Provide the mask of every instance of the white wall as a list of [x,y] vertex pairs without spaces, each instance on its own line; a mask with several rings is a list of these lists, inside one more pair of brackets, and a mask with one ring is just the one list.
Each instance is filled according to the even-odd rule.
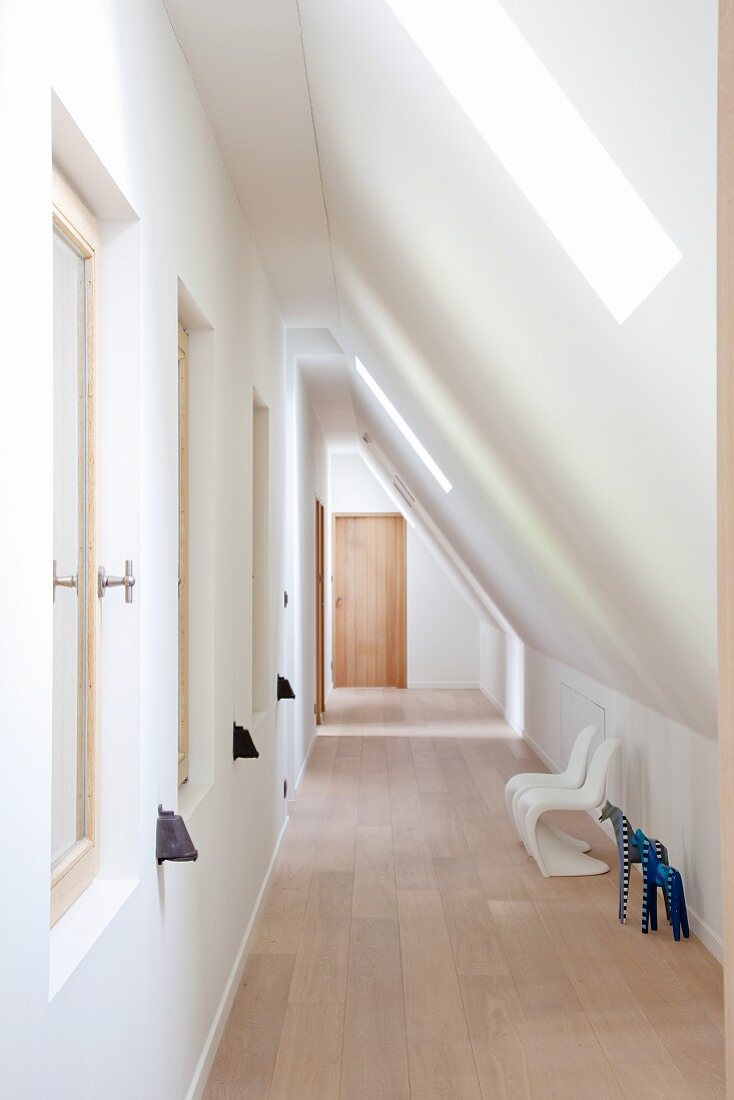
[[[476,613],[467,603],[445,571],[424,535],[409,525],[407,532],[407,647],[409,687],[465,687],[477,685],[479,674],[479,622]],[[330,503],[332,512],[395,512],[397,508],[358,454],[336,452],[331,457]]]
[[326,445],[301,374],[295,361],[289,356],[289,401],[291,421],[290,442],[290,497],[288,542],[293,554],[288,614],[291,620],[289,636],[292,640],[289,668],[283,671],[290,679],[296,695],[295,703],[287,705],[293,709],[293,733],[288,785],[294,789],[310,750],[316,730],[315,719],[316,646],[315,605],[316,534],[315,505],[317,497],[328,508],[328,463]]
[[672,863],[682,872],[693,930],[716,956],[721,959],[721,903],[719,857],[718,789],[717,743],[711,738],[682,725],[499,632],[486,624],[481,625],[481,686],[497,701],[514,727],[522,733],[554,771],[564,767],[574,732],[592,721],[604,726],[606,736],[623,738],[621,762],[610,775],[609,798],[622,807],[631,822],[667,845]]
[[[288,764],[288,710],[275,704],[275,676],[284,658],[284,362],[284,328],[163,4],[142,0],[73,0],[47,9],[0,1],[0,192],[7,217],[1,295],[6,316],[0,425],[0,570],[13,582],[0,587],[0,739],[0,826],[6,839],[0,919],[0,1057],[7,1096],[181,1100],[196,1081],[213,1028],[284,819],[282,785]],[[137,580],[132,607],[110,592],[104,601],[100,684],[100,879],[49,932],[52,618],[52,387],[50,215],[51,87],[77,124],[53,136],[103,225],[100,387],[100,554],[111,573],[133,556]],[[192,599],[205,639],[192,664],[193,738],[201,748],[199,776],[179,794],[177,786],[177,414],[176,333],[179,277],[211,328],[192,392],[207,402],[191,445],[207,455],[192,489]],[[253,384],[271,410],[270,709],[255,734],[260,760],[232,762],[232,721],[252,722],[249,586],[250,433]],[[196,863],[157,866],[154,856],[157,803],[183,809],[200,857]]]
[[511,726],[519,733],[523,733],[524,725],[525,691],[525,647],[518,637],[506,634],[484,620],[480,625],[480,663],[479,686],[498,706]]

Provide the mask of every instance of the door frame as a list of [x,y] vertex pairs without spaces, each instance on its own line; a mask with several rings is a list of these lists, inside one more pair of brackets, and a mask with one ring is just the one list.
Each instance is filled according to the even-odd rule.
[[325,548],[325,533],[324,506],[317,495],[315,502],[315,595],[316,607],[315,611],[316,679],[316,692],[315,703],[316,725],[322,724],[322,716],[325,709]]
[[178,473],[179,495],[178,526],[179,573],[178,582],[178,686],[179,690],[178,707],[178,786],[189,780],[189,673],[188,660],[189,632],[189,399],[189,335],[179,320],[178,327]]
[[727,1100],[734,1100],[734,861],[732,855],[734,848],[734,158],[731,152],[734,145],[734,0],[719,0],[718,118],[717,341],[718,403],[717,411],[718,463],[717,496],[718,587],[718,727],[722,912],[724,959],[726,1089]]

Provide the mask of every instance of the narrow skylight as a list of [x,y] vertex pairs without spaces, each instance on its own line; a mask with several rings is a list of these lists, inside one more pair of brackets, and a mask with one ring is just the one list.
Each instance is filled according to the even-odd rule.
[[451,492],[452,486],[437,464],[400,414],[373,377],[359,359],[356,357],[356,368],[359,375],[364,381],[406,439],[446,493]]
[[497,0],[387,0],[389,7],[550,230],[617,321],[621,324],[678,262],[682,255],[518,30]]

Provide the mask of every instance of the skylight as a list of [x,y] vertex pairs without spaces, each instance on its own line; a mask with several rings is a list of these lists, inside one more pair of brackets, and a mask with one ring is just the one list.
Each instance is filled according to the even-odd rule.
[[356,357],[356,368],[359,375],[364,381],[406,439],[446,493],[451,492],[452,486],[435,461],[430,455],[373,377],[360,360]]
[[387,0],[389,7],[550,230],[620,325],[649,295],[681,258],[680,252],[496,0]]

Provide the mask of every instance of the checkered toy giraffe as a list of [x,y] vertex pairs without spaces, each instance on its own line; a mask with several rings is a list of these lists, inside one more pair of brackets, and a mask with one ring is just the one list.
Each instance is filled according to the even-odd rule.
[[[612,804],[607,800],[601,811],[600,821],[610,820],[614,828],[617,843],[619,860],[619,919],[621,923],[626,923],[631,867],[633,863],[642,863],[642,852],[638,847],[635,840],[636,834],[620,808]],[[654,845],[657,858],[664,864],[668,864],[668,852],[664,845],[656,840],[648,842]],[[670,922],[667,893],[665,895],[666,913]]]

